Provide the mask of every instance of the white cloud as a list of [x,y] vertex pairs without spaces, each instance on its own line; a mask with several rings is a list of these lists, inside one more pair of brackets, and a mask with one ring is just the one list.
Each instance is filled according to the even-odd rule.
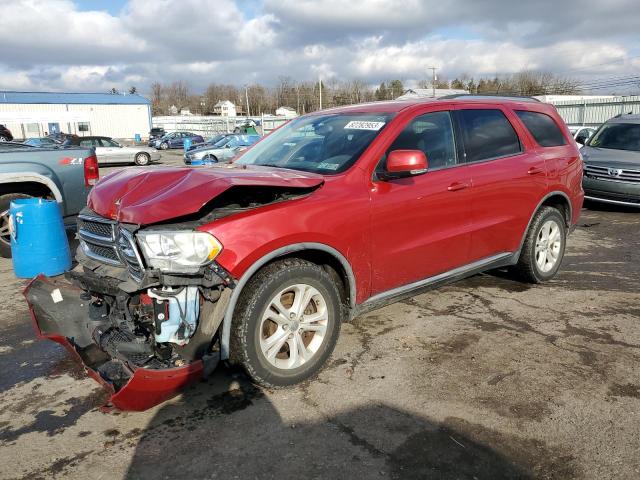
[[395,77],[408,81],[428,78],[427,67],[435,65],[449,78],[464,73],[479,76],[514,72],[524,68],[545,69],[567,74],[588,75],[639,73],[640,59],[624,61],[640,49],[640,41],[635,33],[640,20],[635,0],[601,2],[594,0],[541,0],[527,3],[496,0],[350,0],[266,0],[255,18],[247,18],[238,0],[131,0],[119,14],[81,10],[69,0],[15,0],[4,6],[0,18],[0,42],[4,50],[0,62],[0,89],[87,90],[123,89],[134,84],[143,91],[154,81],[186,80],[195,89],[203,89],[211,82],[241,84],[257,81],[268,84],[283,76],[304,80],[322,78],[357,78],[372,84]]

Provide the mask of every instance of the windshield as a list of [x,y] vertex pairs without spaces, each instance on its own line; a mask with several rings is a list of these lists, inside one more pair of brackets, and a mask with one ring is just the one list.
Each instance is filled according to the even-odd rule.
[[624,123],[610,123],[602,126],[598,132],[589,141],[588,146],[600,148],[621,150],[640,151],[640,124]]
[[237,164],[249,164],[279,167],[325,174],[333,174],[343,172],[354,163],[379,133],[391,120],[392,114],[385,113],[355,114],[340,113],[304,117],[294,120],[275,131],[253,147],[237,160]]

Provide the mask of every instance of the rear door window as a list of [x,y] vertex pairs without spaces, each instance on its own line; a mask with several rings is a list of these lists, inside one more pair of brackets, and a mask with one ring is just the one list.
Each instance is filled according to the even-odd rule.
[[466,162],[475,162],[515,155],[521,153],[522,149],[519,138],[513,127],[503,112],[498,109],[464,109],[455,112],[461,132]]
[[559,127],[552,117],[543,113],[528,111],[516,110],[516,114],[524,124],[539,145],[543,147],[550,147],[566,145],[566,141]]

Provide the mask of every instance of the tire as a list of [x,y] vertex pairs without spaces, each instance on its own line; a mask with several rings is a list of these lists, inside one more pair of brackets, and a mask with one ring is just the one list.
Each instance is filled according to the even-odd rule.
[[17,199],[32,198],[28,195],[19,193],[11,193],[0,196],[0,256],[4,258],[11,258],[10,234],[8,229],[9,225],[9,210],[11,201]]
[[147,153],[142,152],[137,154],[136,155],[134,159],[135,164],[139,166],[145,166],[149,164],[150,162],[150,155]]
[[[231,331],[231,362],[242,365],[253,381],[258,384],[269,388],[290,386],[311,378],[319,372],[333,351],[339,334],[342,313],[338,288],[328,273],[318,265],[304,260],[292,258],[275,262],[262,269],[244,287],[234,314]],[[300,297],[311,299],[297,312],[302,312],[302,316],[294,318],[295,300],[301,291]],[[273,299],[277,297],[290,318],[285,315],[280,316],[271,307]],[[279,324],[270,319],[265,320],[266,316],[278,318]],[[323,320],[309,322],[315,316]],[[299,341],[304,348],[304,355],[299,346]],[[267,343],[274,345],[270,350]],[[305,330],[305,325],[312,330]]]
[[169,148],[169,144],[166,142],[164,142],[160,144],[160,149],[163,150],[167,150]]
[[214,155],[207,155],[203,158],[213,163],[218,163],[218,160],[216,156]]
[[[563,260],[566,244],[566,226],[565,219],[560,211],[553,207],[543,206],[535,215],[527,232],[518,263],[512,268],[516,277],[525,282],[536,284],[551,280],[557,273]],[[548,233],[548,238],[544,238]]]

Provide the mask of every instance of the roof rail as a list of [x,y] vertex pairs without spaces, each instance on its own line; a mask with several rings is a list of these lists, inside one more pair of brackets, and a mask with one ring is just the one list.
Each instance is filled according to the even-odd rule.
[[438,98],[441,100],[445,100],[463,98],[481,99],[498,100],[516,100],[528,102],[536,102],[540,103],[540,100],[533,97],[527,96],[510,95],[496,94],[484,94],[480,95],[472,94],[454,94],[441,97]]

